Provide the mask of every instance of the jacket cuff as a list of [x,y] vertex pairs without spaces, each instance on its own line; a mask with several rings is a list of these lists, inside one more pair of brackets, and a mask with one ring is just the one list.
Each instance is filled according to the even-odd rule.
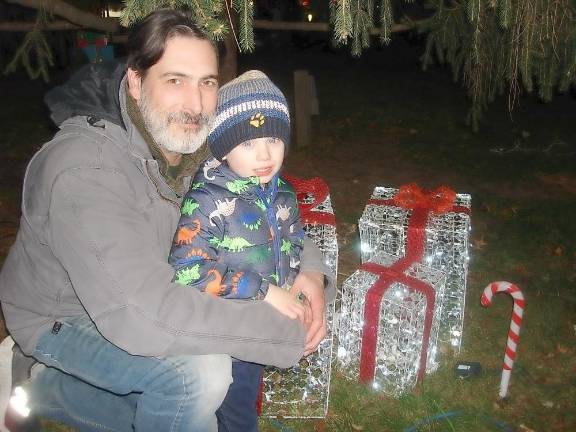
[[270,283],[266,279],[262,278],[261,282],[260,287],[256,295],[256,300],[264,300],[267,294]]

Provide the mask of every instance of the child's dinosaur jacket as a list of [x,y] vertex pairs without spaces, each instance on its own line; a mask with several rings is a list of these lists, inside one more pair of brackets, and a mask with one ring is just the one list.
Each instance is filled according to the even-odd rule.
[[241,178],[225,164],[209,158],[199,169],[182,203],[180,218],[171,249],[169,261],[176,271],[174,281],[197,288],[208,293],[226,298],[249,299],[262,299],[266,294],[270,283],[279,286],[291,285],[298,272],[299,256],[302,249],[304,233],[301,225],[296,195],[291,185],[276,175],[263,189],[259,184],[259,177]]

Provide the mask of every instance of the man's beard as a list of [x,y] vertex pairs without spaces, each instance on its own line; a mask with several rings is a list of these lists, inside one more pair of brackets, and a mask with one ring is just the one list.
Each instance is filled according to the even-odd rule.
[[[156,110],[144,91],[142,91],[140,99],[138,103],[144,122],[146,128],[158,145],[164,150],[181,154],[188,154],[193,153],[200,148],[205,141],[210,131],[214,116],[205,114],[193,115],[185,111],[173,112],[164,112]],[[187,130],[183,128],[176,132],[170,130],[170,124],[195,124],[199,127],[195,130]]]

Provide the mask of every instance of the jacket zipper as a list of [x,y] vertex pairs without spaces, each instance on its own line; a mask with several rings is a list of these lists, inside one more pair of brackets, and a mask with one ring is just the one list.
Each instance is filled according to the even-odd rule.
[[262,200],[266,208],[266,213],[269,225],[273,232],[273,247],[276,271],[278,275],[278,280],[277,282],[280,287],[284,280],[284,272],[281,263],[280,241],[279,230],[274,211],[274,209],[271,205],[274,201],[277,194],[277,178],[276,176],[271,180],[272,184],[271,189],[268,195],[270,198],[270,203],[268,202],[266,194],[258,186],[256,187],[257,193]]

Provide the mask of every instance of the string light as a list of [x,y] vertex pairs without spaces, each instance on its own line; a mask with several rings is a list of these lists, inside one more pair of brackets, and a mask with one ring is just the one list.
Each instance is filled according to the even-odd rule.
[[[282,370],[274,367],[266,367],[264,371],[264,389],[262,413],[263,417],[308,418],[325,417],[328,409],[334,322],[336,318],[335,311],[335,301],[327,306],[326,316],[327,324],[327,334],[325,338],[320,344],[317,351],[305,357],[294,367]],[[335,226],[327,224],[314,224],[308,223],[303,225],[305,233],[316,244],[323,254],[325,264],[337,275],[338,253],[338,247]],[[329,195],[324,201],[312,209],[311,213],[315,211],[334,214]],[[314,196],[307,195],[301,198],[302,204],[311,204],[315,202]]]
[[[443,313],[439,339],[456,352],[460,351],[465,306],[466,280],[469,260],[468,241],[471,228],[469,213],[448,212],[441,214],[433,214],[429,217],[426,229],[426,241],[423,261],[426,265],[446,273],[446,294],[438,300],[442,303]],[[412,211],[391,205],[368,204],[359,221],[359,228],[361,244],[361,256],[362,262],[368,261],[372,255],[380,250],[398,257],[404,256],[409,218]],[[399,190],[395,188],[375,187],[371,198],[378,200],[392,200]],[[456,194],[455,206],[471,209],[471,196],[467,194]]]
[[[426,309],[426,299],[424,295],[400,283],[393,283],[383,296],[381,304],[376,351],[376,368],[372,385],[374,389],[393,396],[398,396],[410,390],[416,383],[420,365]],[[366,293],[379,276],[359,269],[342,284],[342,305],[337,336],[338,344],[337,368],[349,379],[359,380],[359,364],[364,323],[363,317]],[[445,277],[443,273],[416,263],[407,270],[406,274],[426,282],[435,289],[437,296],[442,296],[444,291]],[[426,372],[432,372],[438,367],[437,342],[442,311],[441,307],[435,309],[430,334],[427,357]],[[385,267],[391,265],[399,258],[380,252],[370,260]]]

